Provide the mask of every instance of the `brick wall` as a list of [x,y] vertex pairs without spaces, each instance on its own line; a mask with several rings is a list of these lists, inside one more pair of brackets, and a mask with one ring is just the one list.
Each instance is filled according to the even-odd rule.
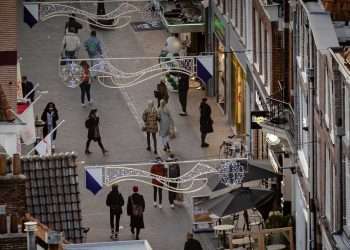
[[277,93],[281,94],[279,86],[278,81],[283,81],[284,79],[284,67],[283,69],[284,61],[284,52],[283,45],[282,32],[278,31],[278,23],[272,23],[272,29],[271,33],[272,37],[272,62],[271,60],[272,66],[272,78],[271,93]]
[[25,184],[26,180],[24,176],[0,176],[0,194],[1,192],[0,201],[0,205],[6,205],[6,214],[18,214],[19,216],[23,216],[25,212],[26,207]]
[[17,76],[16,72],[17,50],[17,24],[16,5],[17,1],[13,0],[1,0],[0,3],[0,82],[9,102],[10,106],[15,110],[16,100],[16,80]]
[[3,250],[27,250],[27,245],[26,234],[13,234],[9,235],[6,235],[6,237],[2,236],[0,236],[0,249]]
[[330,12],[331,16],[334,21],[349,21],[350,19],[350,1],[348,0],[323,0],[323,3],[326,10]]

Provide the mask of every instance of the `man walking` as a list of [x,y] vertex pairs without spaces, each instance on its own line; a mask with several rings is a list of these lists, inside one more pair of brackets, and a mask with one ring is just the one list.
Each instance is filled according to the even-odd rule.
[[182,112],[179,114],[182,116],[187,116],[187,110],[186,112],[187,106],[187,98],[189,87],[189,76],[186,74],[180,74],[180,77],[178,87],[178,94],[180,103],[182,108]]
[[136,230],[136,235],[135,240],[139,240],[140,229],[144,228],[144,224],[143,215],[145,208],[145,202],[143,196],[138,193],[138,187],[134,185],[133,190],[134,193],[130,196],[129,195],[127,206],[127,213],[130,217],[130,221],[131,233],[135,235],[135,228]]
[[199,241],[193,238],[193,234],[191,233],[187,233],[187,240],[184,247],[184,250],[203,250],[203,249]]
[[124,200],[122,195],[118,190],[118,186],[119,185],[115,184],[112,187],[112,189],[108,195],[106,201],[106,205],[110,207],[110,217],[111,235],[111,239],[115,239],[118,240],[119,228],[120,217],[122,213],[122,208],[124,205]]
[[66,58],[71,59],[75,59],[76,57],[76,52],[79,50],[80,46],[80,38],[75,33],[67,32],[64,37],[62,43],[64,54]]
[[[153,178],[152,181],[154,192],[154,207],[158,206],[157,205],[157,194],[158,192],[159,203],[158,207],[161,208],[162,208],[162,188],[160,188],[164,185],[155,178]],[[166,175],[166,171],[165,166],[161,163],[162,161],[163,160],[159,157],[157,157],[156,160],[156,164],[153,165],[150,172],[155,175],[162,176],[160,177],[165,177]]]
[[[90,59],[98,58],[102,56],[103,53],[102,52],[101,43],[99,39],[98,39],[96,35],[96,31],[91,31],[90,36],[84,43],[84,46],[87,52]],[[93,61],[91,61],[91,66],[92,66],[96,63]]]
[[[23,97],[26,97],[26,95],[28,99],[30,99],[31,102],[33,102],[35,98],[35,91],[32,91],[34,87],[33,83],[27,80],[27,76],[22,76],[22,89]],[[29,94],[28,97],[27,94],[28,94]]]
[[[180,169],[179,164],[175,163],[173,163],[168,166],[168,178],[172,178],[175,179],[179,177],[180,175]],[[174,206],[174,201],[176,198],[176,193],[172,191],[169,191],[168,196],[170,205],[172,209],[176,206]],[[176,160],[175,156],[172,154],[171,153],[168,159],[166,160],[170,162],[175,162]],[[178,184],[177,182],[169,182],[169,186],[173,188],[177,188]]]

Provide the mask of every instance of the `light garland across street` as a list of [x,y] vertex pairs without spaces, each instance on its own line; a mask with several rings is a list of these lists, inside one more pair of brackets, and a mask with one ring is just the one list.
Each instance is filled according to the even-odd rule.
[[[117,183],[128,181],[137,181],[148,185],[157,186],[152,183],[153,178],[163,185],[159,187],[165,190],[180,193],[191,193],[196,192],[204,188],[208,181],[207,174],[214,174],[219,175],[218,178],[226,185],[240,184],[242,181],[246,173],[246,168],[240,163],[247,158],[234,158],[232,159],[217,159],[197,160],[181,161],[144,163],[124,164],[113,165],[91,166],[85,167],[86,179],[86,185],[89,190],[97,190],[96,193],[104,186],[110,186]],[[179,164],[187,164],[196,163],[194,167],[182,175],[176,178],[169,178],[153,174],[147,171],[136,168],[142,166],[151,166],[159,163],[164,165]],[[214,163],[219,161],[219,167],[210,166],[209,163]],[[174,183],[178,184],[177,187],[170,186]]]

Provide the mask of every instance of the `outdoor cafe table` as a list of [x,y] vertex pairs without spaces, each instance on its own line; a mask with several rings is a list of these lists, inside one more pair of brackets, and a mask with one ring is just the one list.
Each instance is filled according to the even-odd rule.
[[265,248],[268,250],[282,250],[286,248],[286,245],[282,244],[272,244],[274,245],[269,245]]
[[232,245],[244,245],[242,246],[247,245],[253,243],[254,243],[254,239],[248,237],[244,237],[242,238],[232,239]]
[[214,230],[217,231],[222,231],[223,233],[223,245],[225,248],[226,242],[226,231],[231,231],[235,228],[234,227],[233,225],[223,224],[225,225],[220,225],[214,226]]

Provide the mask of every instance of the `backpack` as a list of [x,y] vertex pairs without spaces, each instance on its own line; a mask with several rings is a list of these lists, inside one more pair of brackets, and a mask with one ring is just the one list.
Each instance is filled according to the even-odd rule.
[[97,43],[94,41],[89,41],[86,45],[86,47],[88,54],[92,55],[96,55],[97,53]]
[[132,215],[135,216],[141,216],[143,212],[143,211],[142,207],[134,203],[133,199],[131,198],[132,211]]

